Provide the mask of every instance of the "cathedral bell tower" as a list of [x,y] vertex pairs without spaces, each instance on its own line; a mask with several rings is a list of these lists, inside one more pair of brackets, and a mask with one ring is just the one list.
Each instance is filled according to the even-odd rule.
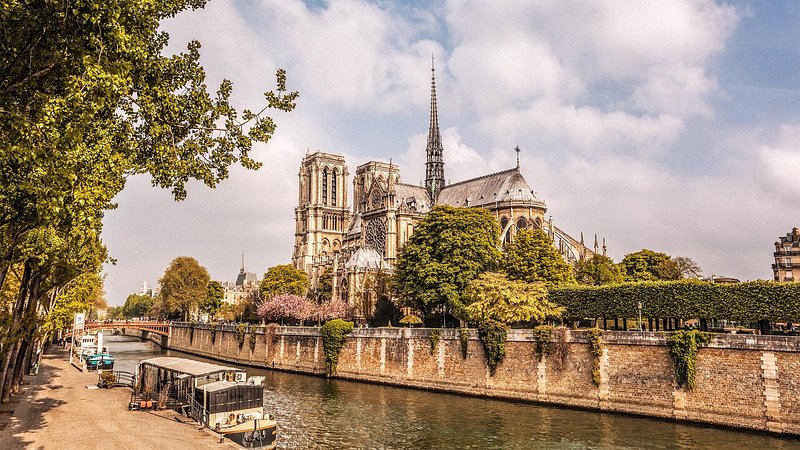
[[441,189],[445,187],[443,153],[443,148],[439,129],[435,80],[435,70],[432,56],[432,64],[430,120],[426,151],[427,157],[425,187],[430,197],[432,205],[436,203],[436,199]]
[[292,260],[295,269],[303,270],[312,275],[313,266],[326,266],[332,263],[334,256],[341,248],[343,238],[349,224],[350,217],[347,186],[349,174],[343,156],[317,152],[304,157],[299,172],[299,182],[298,205],[295,209],[296,230],[294,250]]

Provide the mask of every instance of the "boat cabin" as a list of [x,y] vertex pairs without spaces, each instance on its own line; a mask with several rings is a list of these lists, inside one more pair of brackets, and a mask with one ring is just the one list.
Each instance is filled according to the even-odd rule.
[[219,381],[202,385],[194,391],[194,399],[208,414],[208,426],[213,428],[230,427],[254,419],[261,419],[263,411],[263,387],[259,385],[238,384],[226,381]]
[[221,381],[238,382],[242,383],[246,381],[246,372],[241,369],[204,362],[174,357],[156,357],[140,362],[138,368],[137,384],[136,388],[139,392],[157,394],[166,389],[176,398],[191,398],[194,390],[204,385]]

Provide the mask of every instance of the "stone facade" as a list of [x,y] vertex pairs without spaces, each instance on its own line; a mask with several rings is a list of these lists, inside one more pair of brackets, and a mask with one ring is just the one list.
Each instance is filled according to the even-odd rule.
[[791,282],[800,282],[800,230],[795,226],[791,231],[774,243],[775,250],[773,254],[775,263],[772,265],[774,281]]
[[[536,402],[670,419],[705,423],[800,436],[800,409],[796,401],[800,396],[800,340],[792,337],[727,335],[717,335],[712,343],[698,353],[696,385],[692,391],[675,387],[665,334],[645,332],[606,332],[600,366],[602,383],[597,387],[592,380],[592,359],[587,338],[578,330],[568,334],[569,357],[560,371],[546,356],[540,363],[534,353],[534,339],[531,330],[511,330],[507,344],[508,354],[493,376],[489,374],[481,345],[474,330],[470,330],[467,358],[462,357],[458,329],[443,329],[436,347],[432,349],[428,329],[355,329],[349,336],[341,352],[335,377],[456,393]],[[271,336],[259,329],[255,350],[251,351],[248,345],[238,348],[234,327],[218,327],[213,344],[207,325],[196,325],[193,333],[186,324],[171,327],[170,345],[172,349],[234,363],[324,376],[324,353],[318,327],[277,327]]]

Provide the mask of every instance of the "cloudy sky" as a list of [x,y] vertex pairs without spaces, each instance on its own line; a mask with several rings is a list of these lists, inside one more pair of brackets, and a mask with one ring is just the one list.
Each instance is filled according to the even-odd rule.
[[626,1],[378,1],[212,0],[204,10],[186,12],[162,24],[171,37],[169,52],[181,51],[192,38],[202,42],[202,60],[213,88],[224,78],[234,81],[234,103],[241,108],[263,106],[262,93],[273,88],[276,68],[287,69],[289,88],[301,93],[296,111],[274,115],[279,127],[273,140],[254,149],[254,157],[265,164],[258,172],[235,168],[230,178],[213,191],[201,185],[191,185],[188,199],[176,204],[168,191],[153,188],[146,176],[131,177],[105,220],[104,239],[117,265],[107,267],[107,301],[118,306],[146,280],[154,285],[174,256],[195,256],[218,281],[234,281],[244,251],[247,270],[262,274],[269,266],[291,262],[299,163],[308,150],[345,154],[350,170],[369,160],[397,161],[404,182],[415,183],[424,178],[425,142],[428,122],[431,54],[436,57],[440,123],[444,141],[446,178],[453,182],[514,166],[514,146],[520,146],[522,171],[531,186],[546,203],[556,225],[574,235],[605,237],[612,259],[643,248],[694,258],[706,273],[748,279],[771,278],[771,244],[800,221],[800,2]]

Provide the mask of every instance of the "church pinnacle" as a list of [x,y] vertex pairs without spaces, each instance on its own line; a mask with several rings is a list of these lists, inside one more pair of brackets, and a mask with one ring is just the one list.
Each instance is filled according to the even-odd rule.
[[432,63],[430,121],[426,152],[427,153],[425,186],[431,198],[432,203],[435,203],[438,192],[445,187],[444,173],[443,150],[439,128],[436,95],[434,59],[432,55]]

